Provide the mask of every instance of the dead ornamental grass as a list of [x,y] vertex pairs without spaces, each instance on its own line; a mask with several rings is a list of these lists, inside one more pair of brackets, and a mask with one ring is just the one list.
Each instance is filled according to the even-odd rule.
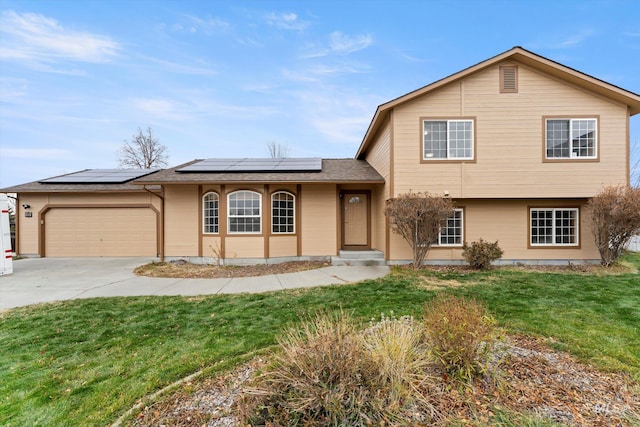
[[[614,373],[604,373],[577,361],[573,356],[550,349],[539,339],[522,336],[510,336],[503,344],[502,350],[507,356],[501,368],[503,388],[497,388],[482,379],[477,379],[471,387],[460,392],[455,388],[449,388],[441,381],[437,382],[442,391],[432,402],[434,410],[442,414],[441,419],[431,425],[441,427],[453,425],[486,426],[500,412],[508,411],[538,420],[545,418],[576,427],[591,426],[605,427],[618,426],[628,427],[637,426],[640,419],[640,391],[628,376]],[[145,407],[131,423],[136,426],[172,426],[245,427],[239,420],[237,406],[255,377],[266,369],[268,362],[260,358],[218,377],[206,379],[193,383],[185,383],[180,390]],[[522,425],[539,425],[530,422]]]

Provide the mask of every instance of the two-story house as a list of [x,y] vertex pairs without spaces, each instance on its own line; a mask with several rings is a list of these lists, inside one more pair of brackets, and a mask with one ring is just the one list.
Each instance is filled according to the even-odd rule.
[[393,232],[384,215],[385,201],[412,190],[450,197],[456,202],[455,215],[446,222],[427,262],[460,262],[463,243],[480,239],[499,241],[504,251],[503,262],[588,262],[600,259],[589,228],[587,201],[606,185],[629,184],[629,118],[640,112],[640,96],[520,48],[515,48],[379,106],[354,159],[201,159],[161,171],[129,172],[89,170],[7,188],[0,191],[18,193],[18,254],[41,256],[154,256],[210,260],[223,257],[227,262],[275,262],[294,259],[330,258],[345,250],[375,250],[388,264],[411,260],[410,246]]

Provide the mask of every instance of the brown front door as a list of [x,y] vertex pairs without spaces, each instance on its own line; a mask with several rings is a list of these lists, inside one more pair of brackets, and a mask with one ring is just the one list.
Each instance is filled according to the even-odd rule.
[[370,249],[369,234],[369,195],[366,193],[355,193],[343,193],[342,201],[343,203],[343,249]]

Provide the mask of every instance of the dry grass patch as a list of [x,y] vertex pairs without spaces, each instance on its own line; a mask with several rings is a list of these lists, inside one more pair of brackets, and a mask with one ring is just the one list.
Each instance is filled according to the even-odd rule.
[[141,276],[167,278],[219,278],[250,277],[297,272],[330,266],[329,262],[312,261],[298,261],[275,264],[261,264],[241,266],[221,266],[206,264],[195,264],[182,261],[176,262],[154,262],[138,267],[134,270],[135,274]]
[[452,288],[456,288],[464,286],[474,285],[477,282],[468,283],[470,282],[461,282],[457,280],[453,279],[441,279],[437,277],[429,276],[421,276],[415,285],[421,289],[430,290],[440,290]]

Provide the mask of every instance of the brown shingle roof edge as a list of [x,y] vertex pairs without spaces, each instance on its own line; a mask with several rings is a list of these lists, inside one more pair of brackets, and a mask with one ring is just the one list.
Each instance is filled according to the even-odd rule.
[[176,170],[199,161],[195,160],[172,168],[159,171],[129,182],[120,184],[78,184],[44,183],[37,181],[0,189],[2,193],[97,192],[127,192],[144,191],[143,186],[152,191],[158,190],[160,184],[218,183],[385,183],[384,179],[370,164],[363,160],[349,159],[323,159],[321,172],[234,172],[230,173],[176,172]]
[[384,179],[370,164],[363,160],[351,159],[322,159],[322,170],[314,172],[200,172],[175,172],[177,170],[200,160],[195,160],[172,168],[163,170],[132,181],[133,184],[177,184],[200,183],[384,183]]
[[[96,192],[137,192],[144,191],[142,186],[133,184],[130,182],[120,184],[44,184],[37,181],[27,183],[0,189],[0,193],[44,193],[85,192],[95,193]],[[159,186],[147,186],[146,188],[152,191],[159,190]]]

